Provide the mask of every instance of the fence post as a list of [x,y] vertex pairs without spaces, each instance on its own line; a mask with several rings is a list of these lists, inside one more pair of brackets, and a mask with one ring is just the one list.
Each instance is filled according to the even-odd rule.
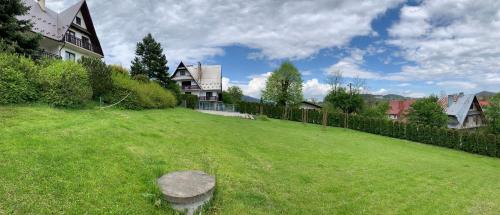
[[328,116],[327,112],[323,110],[322,113],[323,114],[322,119],[322,124],[325,129],[327,127],[327,123],[328,117],[326,116]]

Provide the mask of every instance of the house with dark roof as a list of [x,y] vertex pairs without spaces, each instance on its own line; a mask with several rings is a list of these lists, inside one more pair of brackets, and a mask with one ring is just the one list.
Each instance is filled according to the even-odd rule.
[[202,65],[200,62],[196,65],[185,65],[182,61],[173,74],[171,78],[179,85],[183,94],[190,94],[198,96],[200,102],[209,103],[218,103],[222,102],[222,69],[221,65]]
[[103,58],[104,56],[98,37],[95,30],[88,6],[85,0],[81,0],[72,6],[59,13],[52,10],[46,7],[45,0],[22,0],[23,3],[30,8],[29,12],[25,15],[16,17],[21,20],[30,20],[33,24],[32,31],[44,36],[40,44],[44,56],[60,58],[67,60],[77,60],[84,56],[88,57]]
[[323,107],[319,105],[312,102],[304,101],[299,104],[299,109],[314,110],[321,110],[322,108]]
[[409,112],[409,110],[412,104],[415,103],[415,100],[393,100],[389,102],[389,109],[387,113],[390,119],[398,121],[406,122],[407,120],[407,116]]
[[463,93],[458,93],[460,94],[449,95],[446,97],[441,98],[438,102],[443,107],[445,111],[448,116],[448,128],[457,129],[468,129],[482,127],[485,123],[485,119],[484,115],[483,110],[476,96],[474,95],[466,95]]

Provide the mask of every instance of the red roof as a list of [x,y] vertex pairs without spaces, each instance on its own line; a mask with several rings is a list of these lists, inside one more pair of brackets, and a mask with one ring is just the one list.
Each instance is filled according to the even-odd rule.
[[416,100],[391,100],[389,104],[390,108],[389,109],[388,114],[393,115],[397,115],[399,116],[403,114],[404,115],[406,115],[410,107],[415,101]]
[[485,107],[490,105],[489,101],[479,101],[481,107]]

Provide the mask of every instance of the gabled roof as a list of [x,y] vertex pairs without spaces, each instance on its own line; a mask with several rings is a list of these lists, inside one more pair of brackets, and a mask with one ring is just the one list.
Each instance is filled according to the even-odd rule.
[[301,104],[309,105],[314,107],[317,108],[321,108],[323,107],[319,105],[311,102],[306,101],[302,101]]
[[388,114],[393,115],[399,115],[404,114],[409,110],[411,106],[415,101],[416,100],[391,100],[389,103],[389,107]]
[[[441,98],[438,102],[445,110],[447,115],[456,117],[457,121],[459,122],[458,126],[462,126],[465,121],[469,112],[470,107],[476,102],[479,103],[475,95],[468,95],[460,94],[458,95],[449,95],[451,96]],[[481,106],[476,107],[482,112]]]
[[[222,70],[221,65],[191,65],[183,66],[186,65],[181,62],[178,67],[177,71],[171,77],[175,76],[179,69],[184,66],[186,68],[190,75],[195,81],[202,90],[222,90]],[[201,66],[201,72],[199,67],[199,66]]]
[[63,41],[66,33],[70,28],[78,12],[81,11],[88,31],[90,33],[91,41],[98,49],[96,52],[102,55],[104,55],[93,24],[87,4],[85,0],[80,0],[75,4],[60,13],[58,13],[48,8],[42,9],[36,0],[21,0],[26,6],[30,7],[30,11],[25,15],[17,17],[18,19],[25,20],[30,20],[33,24],[32,31],[41,34],[46,37],[58,41]]

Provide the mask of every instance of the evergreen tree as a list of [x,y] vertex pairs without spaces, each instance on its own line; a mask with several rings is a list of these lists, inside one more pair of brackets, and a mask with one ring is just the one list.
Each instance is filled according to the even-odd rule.
[[24,15],[28,12],[30,8],[26,6],[19,0],[2,0],[2,2],[0,5],[0,36],[2,45],[0,45],[0,48],[5,51],[11,51],[22,54],[32,55],[38,50],[39,46],[39,42],[42,38],[40,34],[33,33],[31,30],[33,24],[28,20],[19,20],[15,17]]
[[149,79],[157,81],[165,88],[169,85],[170,77],[168,72],[169,68],[167,66],[168,61],[163,53],[163,49],[160,43],[156,42],[150,33],[141,41],[137,45],[136,52],[136,56],[132,62],[131,71],[131,76],[143,75],[147,76]]

